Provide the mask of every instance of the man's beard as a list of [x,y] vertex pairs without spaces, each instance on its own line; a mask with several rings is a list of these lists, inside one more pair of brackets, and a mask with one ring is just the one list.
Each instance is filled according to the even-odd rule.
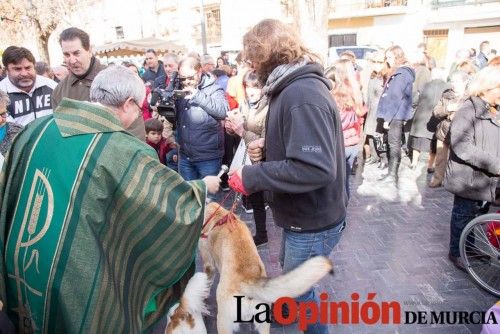
[[[14,85],[15,86],[21,89],[29,88],[33,86],[35,81],[35,78],[31,77],[23,77],[25,78],[17,79],[18,78],[11,80]],[[20,83],[23,81],[24,81],[24,83]],[[28,82],[29,79],[29,84]]]

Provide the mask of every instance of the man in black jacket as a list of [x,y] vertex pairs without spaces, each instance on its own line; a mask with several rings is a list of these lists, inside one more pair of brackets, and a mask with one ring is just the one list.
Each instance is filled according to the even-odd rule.
[[158,57],[154,49],[148,49],[145,53],[145,57],[147,69],[143,75],[142,78],[145,83],[149,82],[152,86],[156,79],[160,77],[165,77],[165,70],[162,61],[158,60]]
[[[346,169],[343,138],[339,113],[329,91],[331,85],[323,76],[323,68],[315,62],[315,56],[305,49],[294,32],[287,26],[276,20],[263,20],[244,36],[244,54],[247,62],[254,68],[260,79],[265,85],[264,90],[269,99],[265,140],[250,143],[248,149],[251,159],[261,163],[243,167],[231,175],[230,184],[233,188],[247,194],[265,190],[272,192],[271,206],[275,223],[284,229],[280,261],[286,273],[311,257],[319,255],[329,256],[334,246],[339,242],[345,223],[347,200],[345,184]],[[319,296],[313,289],[296,300],[319,302]],[[318,323],[309,326],[307,333],[328,333],[327,327]]]
[[222,123],[226,116],[228,109],[228,104],[225,98],[224,91],[217,85],[212,77],[202,73],[202,67],[199,59],[188,57],[180,61],[178,78],[183,90],[187,94],[184,98],[176,100],[177,122],[177,136],[180,147],[180,153],[179,172],[185,180],[201,179],[208,175],[216,175],[220,169],[222,157],[224,153],[224,131]]

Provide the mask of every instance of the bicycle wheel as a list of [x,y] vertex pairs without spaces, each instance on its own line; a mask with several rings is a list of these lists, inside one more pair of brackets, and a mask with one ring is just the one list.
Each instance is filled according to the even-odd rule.
[[500,213],[493,213],[479,216],[471,221],[464,229],[461,235],[460,242],[460,253],[467,270],[474,280],[484,289],[500,298]]

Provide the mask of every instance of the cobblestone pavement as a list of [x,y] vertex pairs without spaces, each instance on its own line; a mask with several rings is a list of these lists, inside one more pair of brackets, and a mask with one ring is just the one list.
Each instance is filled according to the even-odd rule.
[[[390,199],[377,193],[377,185],[368,183],[375,191],[366,191],[367,184],[378,171],[368,170],[355,178],[351,178],[351,197],[348,210],[347,227],[340,242],[331,255],[335,269],[334,275],[327,277],[320,282],[318,290],[329,294],[329,301],[352,301],[351,293],[359,292],[361,304],[367,297],[369,292],[375,292],[377,303],[394,300],[400,302],[402,311],[486,311],[496,302],[496,298],[476,286],[467,274],[456,269],[447,259],[449,236],[449,224],[453,196],[442,188],[432,189],[425,186],[429,177],[422,165],[421,172],[413,174],[413,197],[409,200],[403,196]],[[330,326],[330,333],[479,333],[482,325],[352,325],[338,324]],[[282,231],[273,224],[271,213],[268,209],[268,227],[269,243],[258,249],[270,277],[279,275],[278,255]],[[214,290],[208,302],[212,315],[206,318],[208,333],[216,333]],[[295,325],[271,328],[271,333],[301,333]],[[253,231],[253,217],[240,209],[241,216]],[[253,333],[252,327],[245,325],[240,328],[240,333]]]

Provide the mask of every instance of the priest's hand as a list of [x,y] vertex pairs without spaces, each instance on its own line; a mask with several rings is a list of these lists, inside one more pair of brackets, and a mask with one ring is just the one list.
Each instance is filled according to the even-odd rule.
[[216,176],[207,176],[203,178],[204,183],[205,182],[207,189],[208,192],[214,194],[218,192],[219,190],[219,186],[221,181],[220,177]]

